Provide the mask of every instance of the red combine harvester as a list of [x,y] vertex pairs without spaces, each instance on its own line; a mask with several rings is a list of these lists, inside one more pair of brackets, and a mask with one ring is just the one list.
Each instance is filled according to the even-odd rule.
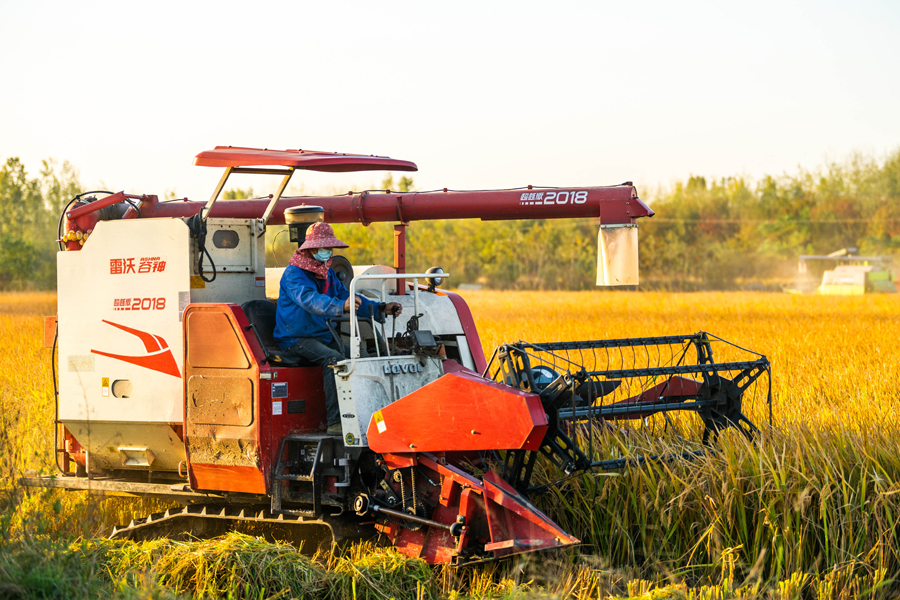
[[[663,457],[594,460],[593,436],[614,428],[591,425],[630,420],[674,424],[669,415],[676,411],[694,413],[704,442],[730,426],[751,437],[756,430],[741,406],[769,365],[765,357],[730,345],[709,334],[594,341],[505,344],[487,362],[469,308],[461,296],[438,288],[449,275],[436,267],[423,274],[405,272],[405,229],[415,220],[479,218],[489,220],[579,218],[599,219],[598,285],[637,284],[637,219],[654,215],[629,184],[583,188],[529,188],[493,191],[367,192],[331,197],[281,197],[295,171],[416,171],[415,163],[383,157],[308,151],[219,147],[197,155],[195,164],[226,168],[209,202],[159,201],[157,196],[92,192],[75,197],[61,219],[57,317],[47,319],[47,336],[58,349],[56,451],[61,475],[23,479],[26,485],[178,500],[184,508],[140,518],[112,535],[137,539],[185,533],[208,537],[232,528],[262,529],[276,536],[339,541],[382,535],[401,552],[434,563],[463,564],[579,543],[532,504],[532,474],[539,458],[559,467],[561,481],[583,471],[608,470]],[[275,303],[282,270],[265,268],[265,232],[268,225],[287,224],[292,242],[302,243],[308,226],[313,222],[350,223],[394,222],[394,265],[353,266],[339,256],[333,266],[352,294],[401,303],[404,312],[387,327],[352,316],[333,324],[352,356],[335,366],[343,433],[327,433],[322,371],[279,349],[273,339]],[[282,176],[275,194],[262,199],[217,201],[229,177],[236,173]],[[739,361],[714,362],[714,344],[745,354]]]

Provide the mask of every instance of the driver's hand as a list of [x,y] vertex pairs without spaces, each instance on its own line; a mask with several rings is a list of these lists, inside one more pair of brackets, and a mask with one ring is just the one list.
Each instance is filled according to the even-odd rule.
[[402,305],[395,302],[385,304],[384,311],[386,315],[390,315],[397,316],[402,313]]
[[[353,296],[354,305],[354,310],[359,308],[362,302],[360,296]],[[342,310],[346,313],[350,311],[351,303],[351,298],[348,298],[345,302]]]

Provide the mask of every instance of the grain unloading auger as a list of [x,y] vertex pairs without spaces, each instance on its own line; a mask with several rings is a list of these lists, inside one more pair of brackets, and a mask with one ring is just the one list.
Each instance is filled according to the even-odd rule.
[[[711,335],[500,346],[489,370],[469,308],[459,295],[438,288],[448,273],[406,273],[405,227],[414,220],[457,218],[508,219],[599,218],[598,285],[637,284],[637,219],[653,215],[630,183],[608,187],[352,194],[332,197],[281,198],[294,171],[417,170],[413,163],[375,156],[222,147],[197,155],[196,164],[226,168],[209,202],[159,202],[155,196],[120,193],[77,198],[65,209],[65,232],[60,231],[58,316],[48,319],[47,336],[59,350],[56,450],[61,476],[23,479],[29,485],[178,500],[184,507],[137,519],[113,535],[135,538],[182,534],[209,536],[233,527],[286,538],[360,539],[378,532],[402,552],[435,563],[461,564],[579,543],[531,503],[533,468],[542,455],[559,466],[564,476],[645,460],[595,460],[594,435],[606,435],[618,421],[633,420],[650,429],[656,419],[687,431],[691,425],[670,415],[677,411],[699,414],[704,438],[732,425],[750,436],[755,429],[743,410],[768,362],[759,354],[734,362],[713,363]],[[336,223],[394,222],[394,266],[354,266],[336,259],[334,266],[352,293],[401,303],[404,311],[388,328],[352,318],[333,324],[345,336],[353,357],[336,365],[342,435],[327,434],[321,370],[277,348],[273,336],[275,306],[271,301],[283,269],[265,269],[265,226],[287,223],[293,241],[302,243],[307,225],[318,220]],[[274,195],[256,200],[218,201],[226,182],[233,173],[279,175],[283,179]]]

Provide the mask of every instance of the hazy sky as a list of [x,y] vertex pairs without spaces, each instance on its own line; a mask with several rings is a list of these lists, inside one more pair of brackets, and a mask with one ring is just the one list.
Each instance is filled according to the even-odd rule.
[[[44,157],[72,161],[87,186],[103,181],[114,190],[163,194],[167,189],[205,201],[219,177],[219,170],[191,166],[194,154],[219,144],[380,154],[415,161],[421,170],[413,176],[420,189],[507,187],[526,185],[601,185],[633,180],[645,189],[697,174],[711,177],[791,172],[859,151],[879,156],[900,147],[900,2],[477,2],[109,2],[34,2],[0,0],[0,160],[19,155],[35,176]],[[307,187],[348,189],[379,181],[381,174],[345,175],[303,174]]]

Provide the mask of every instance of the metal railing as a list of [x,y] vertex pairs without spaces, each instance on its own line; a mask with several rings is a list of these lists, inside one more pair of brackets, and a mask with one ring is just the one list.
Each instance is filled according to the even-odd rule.
[[[386,286],[389,280],[411,279],[413,283],[414,315],[419,315],[419,279],[428,279],[438,278],[445,280],[451,275],[443,272],[430,274],[424,273],[398,273],[361,275],[354,277],[351,282],[349,291],[351,300],[356,296],[357,285],[360,281],[381,280],[381,292],[380,301],[385,302],[387,297]],[[350,312],[350,338],[351,360],[350,368],[345,372],[338,373],[342,377],[348,377],[354,372],[356,360],[360,357],[360,339],[358,318],[355,308]],[[390,356],[389,344],[387,344],[387,355]],[[373,323],[373,333],[377,334]]]

